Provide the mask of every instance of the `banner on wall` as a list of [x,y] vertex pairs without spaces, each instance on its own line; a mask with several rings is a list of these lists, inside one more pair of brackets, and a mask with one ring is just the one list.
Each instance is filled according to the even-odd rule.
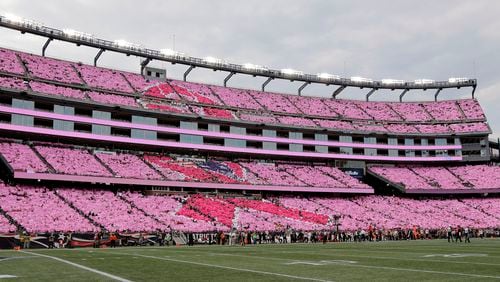
[[360,180],[364,178],[364,169],[362,168],[340,168],[343,172],[355,178]]

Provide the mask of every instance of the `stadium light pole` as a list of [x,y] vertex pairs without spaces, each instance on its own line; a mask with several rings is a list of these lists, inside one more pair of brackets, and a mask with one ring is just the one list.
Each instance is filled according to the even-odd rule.
[[378,90],[377,88],[374,88],[372,89],[368,92],[366,96],[366,100],[367,102],[369,101],[369,97],[374,94],[374,92]]
[[49,37],[46,41],[42,48],[42,56],[45,57],[46,50],[50,43],[50,42],[54,39]]
[[184,72],[183,77],[183,81],[185,82],[187,81],[187,77],[189,74],[195,67],[194,65],[190,65],[190,67]]
[[441,88],[437,89],[437,90],[434,95],[434,100],[437,102],[438,97],[440,93],[442,90],[442,88]]
[[150,57],[147,58],[140,63],[140,68],[141,66],[140,71],[141,75],[145,74],[144,73],[144,70],[148,64],[152,61],[152,58],[148,58]]
[[224,87],[227,87],[227,83],[231,78],[231,77],[237,73],[233,72],[230,72],[225,78],[223,82]]
[[299,87],[298,92],[298,96],[301,96],[302,92],[302,91],[306,86],[310,84],[310,82],[304,82],[306,83],[302,84],[303,85]]
[[406,93],[409,92],[409,89],[405,89],[400,95],[399,97],[399,101],[402,102],[402,100]]
[[97,64],[97,63],[99,59],[102,54],[103,53],[107,50],[104,49],[100,49],[94,58],[94,65],[96,68]]
[[265,91],[265,87],[275,78],[271,77],[267,77],[269,78],[263,83],[261,88],[264,93]]
[[334,99],[338,98],[336,97],[348,86],[341,85],[343,86],[339,86],[332,94],[332,98]]

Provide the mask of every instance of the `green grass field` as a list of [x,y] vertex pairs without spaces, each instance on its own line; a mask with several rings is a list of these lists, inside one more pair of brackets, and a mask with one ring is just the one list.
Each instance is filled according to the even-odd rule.
[[487,239],[483,240],[476,239],[470,244],[450,244],[443,240],[364,243],[346,243],[277,245],[233,246],[155,247],[133,247],[112,249],[32,250],[26,251],[0,251],[0,280],[7,275],[15,276],[4,281],[184,281],[285,281],[298,280],[321,281],[406,281],[410,280],[429,281],[477,281],[500,280],[500,240]]

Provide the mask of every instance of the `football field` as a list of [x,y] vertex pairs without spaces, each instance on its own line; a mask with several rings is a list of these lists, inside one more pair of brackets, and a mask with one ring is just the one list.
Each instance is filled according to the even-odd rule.
[[11,281],[295,281],[352,281],[356,280],[377,281],[500,281],[500,240],[490,239],[480,240],[475,238],[471,244],[449,243],[444,240],[358,243],[300,244],[276,245],[228,246],[137,247],[94,249],[89,248],[73,249],[13,251],[7,250],[0,251],[0,280]]

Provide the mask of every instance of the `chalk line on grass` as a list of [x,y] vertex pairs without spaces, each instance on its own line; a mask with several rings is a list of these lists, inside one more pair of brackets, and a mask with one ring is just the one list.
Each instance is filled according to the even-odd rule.
[[255,270],[251,269],[233,267],[220,265],[204,263],[191,261],[182,260],[170,258],[145,255],[137,254],[132,254],[119,252],[114,254],[120,254],[132,256],[137,256],[147,258],[162,260],[175,262],[202,266],[211,267],[236,271],[254,273],[282,277],[300,280],[314,281],[323,282],[334,282],[331,280],[326,280],[308,277],[290,275],[286,274]]
[[112,279],[117,281],[124,282],[132,282],[132,281],[112,274],[105,272],[92,268],[72,262],[61,258],[56,257],[28,251],[21,251],[21,252],[33,255],[47,258],[51,259],[68,264],[81,269],[101,275]]

